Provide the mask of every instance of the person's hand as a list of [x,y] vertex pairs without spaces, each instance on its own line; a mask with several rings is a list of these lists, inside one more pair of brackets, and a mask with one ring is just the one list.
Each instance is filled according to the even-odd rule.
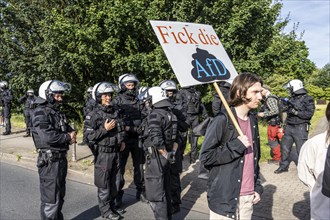
[[251,146],[250,141],[249,141],[247,136],[245,135],[241,136],[236,137],[243,143],[243,145],[247,148]]
[[298,111],[296,109],[292,108],[291,107],[288,111],[289,113],[294,115],[298,115]]
[[109,131],[116,127],[116,120],[112,119],[111,120],[107,119],[106,120],[104,124],[104,128],[108,131]]
[[121,152],[124,151],[124,150],[126,146],[125,142],[121,142],[120,146],[120,150]]
[[76,143],[76,131],[73,131],[69,133],[70,137],[70,144],[72,144]]
[[253,204],[257,204],[261,199],[259,193],[255,192],[254,191],[254,195]]
[[264,113],[263,112],[259,112],[258,115],[258,117],[264,117]]

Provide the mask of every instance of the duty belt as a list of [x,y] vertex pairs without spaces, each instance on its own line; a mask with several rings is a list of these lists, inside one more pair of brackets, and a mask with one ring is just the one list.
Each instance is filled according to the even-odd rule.
[[110,147],[99,146],[99,151],[102,152],[107,153],[111,153],[118,152],[118,147],[114,146]]
[[[67,152],[65,151],[57,151],[51,150],[52,158],[55,159],[62,159],[67,157]],[[41,156],[41,154],[48,154],[47,150],[43,149],[42,148],[39,152],[39,156]]]

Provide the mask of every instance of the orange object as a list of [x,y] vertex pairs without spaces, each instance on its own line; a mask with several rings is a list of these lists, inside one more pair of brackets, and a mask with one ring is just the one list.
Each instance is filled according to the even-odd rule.
[[279,128],[277,132],[277,136],[279,140],[281,140],[284,134],[284,132],[283,128]]

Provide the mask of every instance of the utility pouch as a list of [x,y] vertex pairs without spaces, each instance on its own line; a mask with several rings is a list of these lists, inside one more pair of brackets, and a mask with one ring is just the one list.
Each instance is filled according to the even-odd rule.
[[94,169],[94,184],[99,188],[107,188],[107,178],[108,174],[107,170],[106,165],[95,164]]
[[53,163],[46,166],[42,166],[44,167],[39,168],[38,172],[39,172],[40,187],[41,195],[41,201],[45,203],[55,204],[56,202],[56,178],[58,174],[58,163]]

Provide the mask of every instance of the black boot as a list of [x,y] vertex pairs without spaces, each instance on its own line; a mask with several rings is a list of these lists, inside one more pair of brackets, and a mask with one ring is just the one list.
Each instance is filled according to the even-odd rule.
[[11,131],[6,131],[1,134],[5,135],[10,135],[11,133]]
[[30,135],[31,137],[30,132],[28,132],[24,135],[22,136],[25,137],[30,137]]

